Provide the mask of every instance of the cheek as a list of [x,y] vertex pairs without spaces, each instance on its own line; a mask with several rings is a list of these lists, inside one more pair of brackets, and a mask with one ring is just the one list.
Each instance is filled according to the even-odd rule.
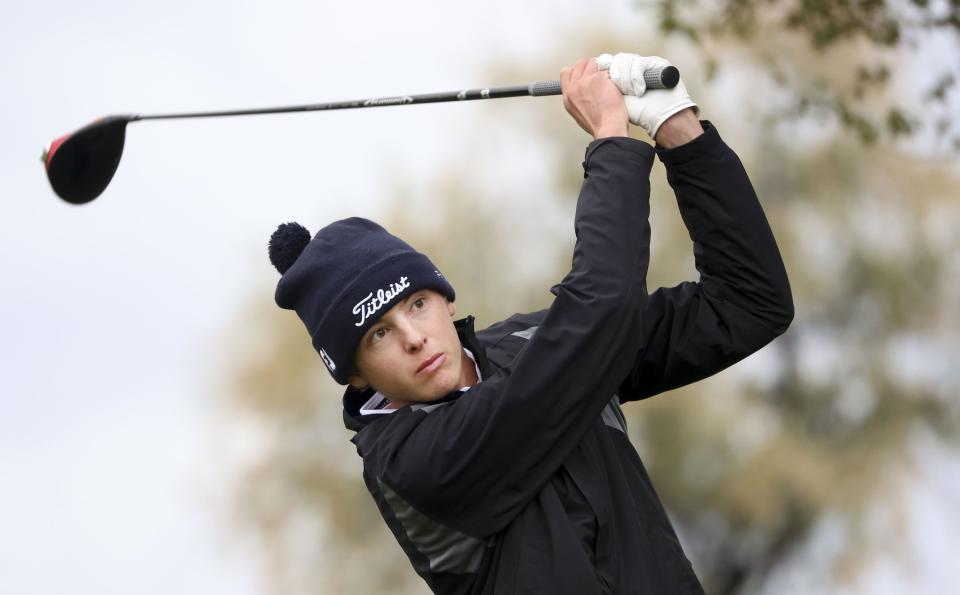
[[365,379],[372,385],[376,387],[381,386],[393,376],[390,371],[395,368],[389,356],[388,350],[384,349],[379,349],[374,352],[367,352],[364,357],[358,360],[358,366]]

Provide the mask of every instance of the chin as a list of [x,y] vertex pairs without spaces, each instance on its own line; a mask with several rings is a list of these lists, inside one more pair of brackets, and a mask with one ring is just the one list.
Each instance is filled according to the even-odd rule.
[[457,378],[452,378],[450,379],[442,379],[442,381],[425,390],[423,394],[417,399],[426,402],[431,402],[442,398],[461,387],[457,386]]
[[459,383],[460,369],[442,369],[435,372],[433,376],[429,381],[419,385],[410,387],[411,396],[406,399],[411,402],[429,403],[442,398],[461,387]]

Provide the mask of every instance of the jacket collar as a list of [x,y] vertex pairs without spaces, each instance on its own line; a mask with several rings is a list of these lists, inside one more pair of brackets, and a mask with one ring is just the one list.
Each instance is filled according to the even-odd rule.
[[[386,416],[360,415],[359,411],[363,404],[376,392],[371,388],[359,391],[347,386],[342,398],[344,423],[347,428],[356,432],[376,421],[384,418]],[[476,335],[474,327],[475,316],[469,315],[453,322],[463,347],[469,349],[474,356],[483,378],[488,378],[493,371],[482,344]],[[456,390],[433,402],[440,403],[455,400],[461,395],[462,391]]]
[[483,378],[487,378],[493,371],[483,345],[477,337],[475,333],[474,326],[475,319],[471,314],[453,323],[457,331],[462,345],[473,353]]

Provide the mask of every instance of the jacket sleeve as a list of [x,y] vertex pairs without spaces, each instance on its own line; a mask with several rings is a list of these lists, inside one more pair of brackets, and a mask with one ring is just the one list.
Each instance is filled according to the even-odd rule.
[[605,138],[589,144],[584,162],[585,178],[578,199],[575,216],[575,242],[571,271],[551,290],[556,296],[533,337],[509,367],[489,376],[451,404],[406,413],[408,422],[385,424],[390,435],[376,441],[389,451],[377,453],[380,479],[418,511],[465,534],[482,537],[502,530],[545,484],[601,412],[631,367],[642,334],[645,278],[649,260],[649,176],[654,154],[652,146],[630,138]]
[[688,281],[671,288],[658,288],[645,302],[641,346],[636,353],[634,366],[618,390],[621,401],[639,400],[711,376],[763,347],[787,329],[793,318],[793,303],[788,278],[775,240],[754,190],[738,157],[722,140],[710,122],[704,121],[704,134],[683,146],[668,150],[657,148],[658,156],[666,166],[668,180],[675,192],[681,216],[693,241],[696,270],[701,274],[699,282]]

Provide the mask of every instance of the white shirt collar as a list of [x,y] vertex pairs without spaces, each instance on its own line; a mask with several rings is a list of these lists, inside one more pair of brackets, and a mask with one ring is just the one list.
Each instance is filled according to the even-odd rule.
[[[376,392],[359,410],[360,415],[383,414],[390,414],[398,409],[387,408],[389,402],[388,398],[380,392]],[[478,382],[482,381],[482,376],[478,365],[474,356],[470,350],[464,347],[463,350],[474,364],[476,371]],[[463,392],[468,391],[471,387],[467,386],[460,389]]]

